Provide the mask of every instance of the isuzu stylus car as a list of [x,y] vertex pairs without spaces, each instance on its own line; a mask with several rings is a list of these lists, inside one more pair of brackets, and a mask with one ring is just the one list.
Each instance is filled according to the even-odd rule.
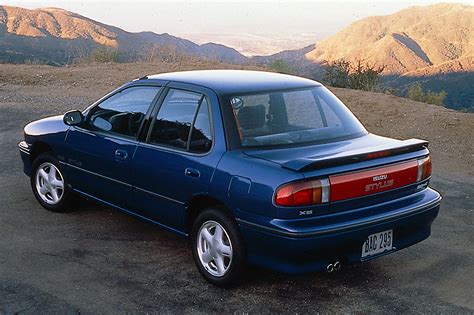
[[283,272],[300,273],[320,270],[337,271],[342,265],[366,261],[408,247],[429,237],[432,223],[439,211],[441,196],[428,186],[431,174],[431,160],[426,141],[413,139],[402,141],[370,134],[343,103],[321,84],[314,81],[293,76],[253,71],[216,70],[169,73],[144,77],[125,84],[82,111],[70,111],[64,115],[46,118],[30,123],[24,128],[24,140],[19,143],[25,173],[30,176],[34,196],[43,207],[52,211],[66,211],[72,207],[71,200],[76,195],[82,195],[190,238],[194,260],[200,273],[211,283],[222,286],[231,284],[242,275],[246,262]]

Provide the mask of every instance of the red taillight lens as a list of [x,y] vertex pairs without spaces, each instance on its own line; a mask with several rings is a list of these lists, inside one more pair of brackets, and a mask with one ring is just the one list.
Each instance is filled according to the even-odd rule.
[[427,157],[418,160],[418,172],[417,181],[425,180],[426,179],[430,177],[432,172],[432,167],[431,156],[427,156]]
[[275,195],[275,204],[279,206],[306,206],[323,203],[329,201],[329,181],[326,179],[322,179],[318,180],[312,180],[285,184],[277,189]]

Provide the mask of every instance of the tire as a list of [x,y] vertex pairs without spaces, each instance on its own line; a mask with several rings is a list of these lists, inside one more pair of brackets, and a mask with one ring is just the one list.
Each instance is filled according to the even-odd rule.
[[[195,263],[201,275],[209,282],[220,287],[229,287],[236,284],[241,279],[244,272],[246,258],[245,251],[245,247],[237,225],[233,219],[222,210],[212,208],[208,208],[201,212],[194,221],[191,234],[192,240],[192,252]],[[216,234],[220,228],[222,236],[220,239]],[[222,259],[222,263],[218,262]]]
[[42,207],[49,211],[58,212],[67,212],[70,208],[72,197],[72,193],[68,187],[64,174],[57,159],[49,152],[40,154],[33,162],[32,173],[30,179],[31,187],[35,197]]

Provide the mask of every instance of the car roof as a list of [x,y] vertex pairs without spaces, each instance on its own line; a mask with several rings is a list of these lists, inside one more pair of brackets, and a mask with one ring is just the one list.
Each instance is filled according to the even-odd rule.
[[320,86],[321,84],[315,81],[295,76],[277,73],[260,71],[238,70],[198,70],[194,71],[187,71],[166,73],[148,76],[145,78],[152,79],[170,81],[193,84],[209,88],[220,94],[231,94],[235,95],[255,92],[277,90],[284,90]]

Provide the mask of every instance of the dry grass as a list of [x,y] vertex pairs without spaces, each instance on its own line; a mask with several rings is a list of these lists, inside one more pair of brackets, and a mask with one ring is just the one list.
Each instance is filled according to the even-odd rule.
[[192,60],[179,62],[165,63],[83,63],[61,67],[54,67],[42,65],[22,65],[0,64],[0,83],[14,84],[36,86],[74,86],[80,88],[94,87],[99,88],[119,85],[141,76],[167,72],[191,70],[222,69],[259,69],[256,67],[247,67],[216,62],[190,59]]

